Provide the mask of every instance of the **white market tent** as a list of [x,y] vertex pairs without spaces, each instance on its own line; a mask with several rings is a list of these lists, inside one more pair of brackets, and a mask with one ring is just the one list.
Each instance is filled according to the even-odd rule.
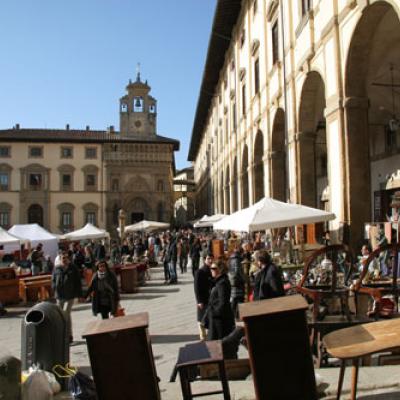
[[23,224],[15,225],[7,231],[9,233],[23,239],[29,240],[31,243],[31,247],[34,248],[39,243],[43,243],[43,255],[50,255],[53,262],[57,254],[58,248],[58,238],[37,224],[34,224]]
[[238,211],[213,224],[214,230],[229,230],[247,232],[261,231],[268,229],[280,228],[298,225],[329,221],[335,218],[335,214],[321,210],[297,204],[286,203],[270,198],[265,197],[255,204],[247,208]]
[[144,231],[149,232],[154,230],[163,229],[168,229],[171,225],[168,223],[153,221],[143,220],[139,222],[132,225],[125,226],[124,232]]
[[62,239],[74,241],[85,240],[96,239],[109,238],[110,236],[108,232],[103,229],[98,228],[88,222],[83,228],[70,232],[66,234],[62,235]]
[[227,216],[224,214],[216,214],[211,216],[205,215],[198,221],[193,225],[195,229],[196,228],[204,228],[213,227],[214,223],[215,223]]
[[24,239],[22,239],[11,234],[2,228],[0,226],[0,245],[3,246],[3,249],[6,254],[12,253],[15,251],[20,250],[20,245],[28,241]]

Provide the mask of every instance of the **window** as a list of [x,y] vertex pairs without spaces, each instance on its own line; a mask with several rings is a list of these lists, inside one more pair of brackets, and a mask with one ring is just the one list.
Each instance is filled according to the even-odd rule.
[[72,178],[70,174],[62,174],[62,185],[64,190],[68,188],[69,189],[71,188],[72,182]]
[[85,158],[88,159],[96,159],[97,157],[97,148],[95,147],[86,147],[85,150]]
[[34,146],[30,146],[29,149],[29,157],[38,158],[43,157],[43,147]]
[[163,180],[158,180],[157,185],[157,191],[162,192],[164,192],[164,184]]
[[91,223],[92,225],[96,225],[96,213],[94,212],[86,212],[85,217],[85,222],[87,223]]
[[121,112],[124,113],[128,112],[128,105],[125,103],[121,103]]
[[255,0],[253,2],[253,14],[254,16],[257,12],[258,6],[258,2],[259,1]]
[[242,29],[242,31],[240,37],[240,47],[243,48],[245,41],[245,29]]
[[96,175],[92,174],[87,174],[86,177],[86,185],[89,186],[95,186],[96,182]]
[[9,227],[10,225],[10,215],[9,211],[6,211],[0,210],[0,226],[5,229]]
[[312,0],[301,0],[301,8],[303,18],[308,12],[309,12],[312,7]]
[[42,174],[38,173],[30,173],[29,176],[29,182],[30,190],[40,190],[42,187]]
[[1,191],[5,191],[9,190],[9,173],[7,172],[0,172],[0,189]]
[[11,155],[11,147],[9,146],[0,146],[0,157],[5,157],[3,158],[10,157]]
[[155,104],[151,104],[149,107],[149,112],[153,114],[156,113],[156,108]]
[[61,225],[64,227],[70,227],[72,224],[72,216],[71,212],[63,212],[61,215]]
[[233,102],[232,107],[232,123],[233,131],[236,131],[237,124],[236,109],[236,104],[237,103]]
[[133,100],[133,111],[136,112],[143,112],[143,97],[139,96],[135,96]]
[[245,115],[246,113],[246,86],[244,83],[242,86],[242,115]]
[[272,27],[272,60],[274,65],[278,62],[279,58],[279,33],[278,22],[276,21]]
[[391,127],[390,126],[386,126],[385,129],[385,150],[387,151],[391,151],[391,150],[396,148],[397,146],[396,136],[397,132],[395,129],[391,129]]
[[113,192],[115,192],[119,191],[119,180],[117,179],[112,179],[112,181],[111,188]]
[[61,158],[72,158],[73,156],[73,148],[71,147],[61,147]]
[[60,231],[64,232],[68,232],[74,229],[74,219],[73,221],[74,214],[74,210],[75,208],[73,204],[69,203],[63,203],[59,205],[58,204],[58,208],[60,217],[60,225],[59,227]]
[[258,94],[260,89],[260,83],[259,66],[259,61],[258,57],[255,61],[254,66],[254,86],[255,94]]

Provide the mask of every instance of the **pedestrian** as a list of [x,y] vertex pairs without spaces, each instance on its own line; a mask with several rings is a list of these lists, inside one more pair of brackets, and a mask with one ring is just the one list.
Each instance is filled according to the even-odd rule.
[[113,241],[111,247],[110,256],[110,260],[112,264],[112,266],[114,266],[121,263],[121,255],[119,247],[116,241]]
[[205,315],[208,320],[208,340],[217,340],[222,339],[230,334],[235,328],[235,320],[230,303],[231,287],[226,272],[226,267],[223,261],[220,260],[211,264],[211,272],[214,282],[214,286],[211,291],[209,300],[209,304]]
[[30,260],[32,265],[31,269],[33,277],[34,275],[38,275],[42,272],[43,266],[43,259],[44,261],[43,254],[43,244],[39,243],[36,247],[31,253],[30,256]]
[[92,310],[94,315],[101,314],[102,319],[108,319],[110,315],[116,316],[120,298],[119,299],[118,283],[115,274],[110,270],[106,261],[99,261],[97,264],[97,271],[94,275],[90,285],[84,297],[87,298],[92,294]]
[[182,274],[186,272],[187,272],[187,268],[188,258],[189,247],[187,239],[183,236],[179,239],[177,246],[180,269],[180,270]]
[[281,273],[275,264],[273,264],[271,258],[269,254],[266,250],[259,250],[255,258],[256,263],[261,270],[255,275],[253,300],[259,300],[273,298],[283,296],[285,295]]
[[169,264],[170,260],[169,250],[170,242],[170,236],[166,235],[164,239],[164,243],[163,254],[162,258],[164,271],[164,284],[167,284],[170,280]]
[[194,277],[195,275],[195,274],[199,267],[201,250],[202,250],[201,244],[199,238],[195,238],[191,248],[190,255],[192,262],[192,273]]
[[243,271],[242,263],[243,259],[240,250],[240,246],[236,245],[228,260],[228,275],[231,286],[231,296],[230,300],[233,313],[236,318],[238,318],[238,304],[244,302],[245,290],[245,277]]
[[194,290],[196,299],[197,309],[197,319],[199,327],[200,340],[205,340],[207,336],[206,330],[206,326],[208,325],[207,321],[203,321],[204,316],[206,312],[209,302],[209,298],[212,285],[212,277],[210,268],[212,264],[213,258],[211,255],[207,255],[204,265],[196,271],[194,279]]
[[71,316],[72,307],[76,298],[80,298],[82,295],[82,291],[80,274],[78,269],[71,261],[68,255],[68,253],[64,252],[61,259],[61,263],[55,267],[52,277],[52,286],[58,306],[65,312],[67,320],[69,338],[71,343],[73,340],[73,336]]
[[177,250],[177,241],[176,237],[173,237],[170,242],[168,250],[169,254],[169,271],[170,279],[168,283],[173,284],[178,282],[177,275],[177,257],[178,259]]

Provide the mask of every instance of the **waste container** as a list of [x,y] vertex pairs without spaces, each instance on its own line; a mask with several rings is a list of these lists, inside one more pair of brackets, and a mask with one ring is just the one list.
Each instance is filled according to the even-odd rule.
[[[39,365],[41,369],[51,371],[56,364],[65,365],[69,362],[69,338],[68,334],[67,321],[63,311],[55,304],[47,302],[41,302],[32,307],[26,314],[22,322],[21,347],[21,354],[22,370],[26,370],[34,364]],[[61,384],[65,383],[60,381]]]
[[9,356],[4,356],[0,358],[0,399],[11,400],[20,400],[20,392],[21,370],[21,362],[17,359],[13,357]]
[[137,267],[134,265],[128,265],[121,268],[120,271],[121,290],[126,293],[133,293],[137,292],[138,284],[138,274]]

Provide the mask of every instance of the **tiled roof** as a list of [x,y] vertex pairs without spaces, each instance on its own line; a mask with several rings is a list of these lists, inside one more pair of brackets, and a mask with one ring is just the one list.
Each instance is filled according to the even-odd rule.
[[207,120],[212,100],[215,94],[216,85],[218,84],[220,72],[225,62],[225,55],[231,44],[231,37],[233,29],[237,22],[241,10],[242,0],[218,0],[215,13],[209,42],[207,55],[197,106],[192,133],[188,157],[188,161],[194,161],[204,131],[204,127]]
[[52,129],[14,129],[0,130],[0,142],[10,141],[39,142],[90,143],[125,142],[136,143],[166,143],[173,144],[175,151],[179,150],[180,142],[177,140],[165,137],[159,135],[143,137],[121,137],[118,132],[113,132],[94,130],[74,130],[70,129],[66,130]]

